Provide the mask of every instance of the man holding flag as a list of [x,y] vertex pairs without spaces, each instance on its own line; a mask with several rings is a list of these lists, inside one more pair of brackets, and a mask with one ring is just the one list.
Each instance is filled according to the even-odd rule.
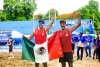
[[81,15],[82,14],[78,13],[78,23],[74,26],[72,26],[72,27],[68,29],[67,27],[66,29],[66,20],[63,19],[61,20],[60,21],[61,30],[56,31],[58,32],[60,36],[60,40],[61,46],[63,53],[64,56],[60,58],[59,57],[59,62],[61,62],[62,67],[66,67],[66,62],[68,62],[69,67],[73,67],[73,57],[72,50],[71,37],[72,32],[78,28],[81,24]]
[[[39,46],[42,44],[46,41],[47,33],[49,30],[51,28],[55,20],[55,14],[56,14],[56,11],[54,9],[52,9],[53,14],[51,21],[46,28],[43,28],[45,22],[44,22],[44,20],[42,20],[41,19],[38,21],[38,28],[35,29],[35,30],[32,32],[32,34],[28,37],[28,40],[31,40],[34,37],[35,40],[35,44],[38,44],[37,46]],[[38,52],[38,54],[43,54],[43,52],[41,52],[43,50],[45,49],[43,47],[40,48],[39,51],[35,51]],[[43,65],[44,67],[49,67],[47,66],[47,62],[44,62]],[[39,63],[35,63],[35,67],[39,67]],[[40,58],[43,59],[43,58]],[[40,51],[40,52],[39,52]]]

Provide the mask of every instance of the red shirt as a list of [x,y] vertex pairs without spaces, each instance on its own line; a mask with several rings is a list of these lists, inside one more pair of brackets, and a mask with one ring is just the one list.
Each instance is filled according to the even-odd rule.
[[64,52],[72,52],[72,46],[71,39],[71,35],[69,29],[65,28],[67,29],[64,31],[59,30],[58,32],[60,33],[60,40],[63,53]]
[[44,28],[40,29],[36,28],[34,33],[35,41],[36,44],[41,44],[45,42],[46,40],[46,36],[47,36],[46,32]]

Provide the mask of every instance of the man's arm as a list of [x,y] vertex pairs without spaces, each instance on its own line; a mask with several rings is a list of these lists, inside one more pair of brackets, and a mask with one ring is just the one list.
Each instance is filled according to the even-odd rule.
[[78,28],[81,24],[81,15],[82,14],[78,13],[78,23],[74,26],[73,26],[70,28],[69,29],[71,33]]
[[55,20],[55,18],[56,10],[52,9],[53,15],[51,21],[45,29],[46,29],[46,32],[51,28]]

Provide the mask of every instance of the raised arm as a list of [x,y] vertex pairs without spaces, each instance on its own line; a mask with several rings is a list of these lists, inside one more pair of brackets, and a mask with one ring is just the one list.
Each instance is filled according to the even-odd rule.
[[56,10],[52,9],[53,14],[52,17],[51,21],[45,29],[46,29],[46,32],[51,28],[55,20]]
[[78,23],[70,28],[69,29],[71,33],[78,28],[81,24],[81,15],[82,14],[78,13]]

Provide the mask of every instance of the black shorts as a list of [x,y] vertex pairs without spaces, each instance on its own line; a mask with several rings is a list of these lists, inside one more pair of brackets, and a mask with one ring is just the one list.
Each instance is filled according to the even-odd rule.
[[73,42],[72,44],[72,49],[74,52],[74,46],[75,46]]
[[64,56],[60,58],[59,57],[59,62],[73,62],[73,56],[72,52],[64,52],[63,54]]
[[12,52],[13,51],[13,47],[11,45],[9,48],[9,52]]

